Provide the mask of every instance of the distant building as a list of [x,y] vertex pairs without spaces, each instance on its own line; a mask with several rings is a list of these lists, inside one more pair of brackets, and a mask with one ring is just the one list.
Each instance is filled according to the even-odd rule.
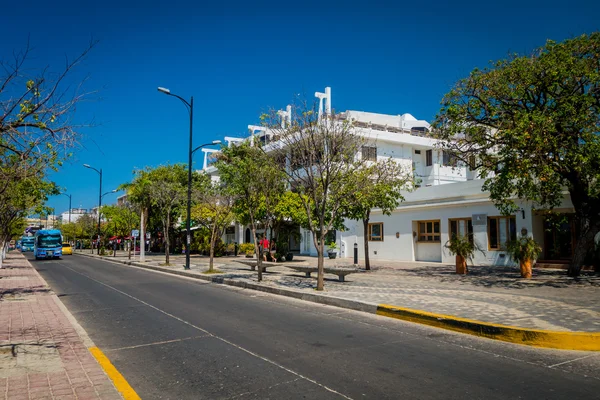
[[128,196],[129,195],[125,194],[118,197],[117,198],[117,205],[119,206],[123,206],[127,204],[128,202]]
[[79,218],[88,213],[87,209],[79,208],[72,208],[70,214],[68,210],[64,212],[61,213],[60,218],[61,222],[63,223],[67,223],[69,222],[73,223],[77,222]]
[[47,216],[42,215],[37,217],[30,217],[26,219],[27,226],[42,227],[45,229],[51,229],[57,227],[58,217],[55,215],[45,215]]

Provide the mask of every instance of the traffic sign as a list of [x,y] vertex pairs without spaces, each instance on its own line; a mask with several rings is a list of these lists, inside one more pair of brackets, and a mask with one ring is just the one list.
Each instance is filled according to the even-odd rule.
[[139,237],[139,230],[132,230],[131,236],[137,238]]

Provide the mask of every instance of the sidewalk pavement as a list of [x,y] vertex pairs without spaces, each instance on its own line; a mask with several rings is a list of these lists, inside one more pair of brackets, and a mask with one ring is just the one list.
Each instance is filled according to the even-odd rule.
[[[383,304],[489,323],[528,329],[568,332],[600,332],[600,274],[586,273],[577,279],[566,277],[566,270],[535,269],[533,279],[521,279],[518,268],[506,267],[470,267],[469,275],[461,276],[454,273],[454,266],[435,263],[413,263],[379,260],[372,261],[372,270],[347,275],[344,283],[337,281],[337,276],[326,274],[325,292],[315,292],[316,280],[280,265],[269,267],[261,282],[257,282],[257,273],[236,261],[249,260],[243,256],[214,258],[214,266],[223,273],[209,276],[202,273],[208,269],[208,257],[192,255],[190,271],[184,271],[185,256],[181,255],[171,256],[171,266],[160,266],[165,260],[164,255],[147,255],[145,265],[153,268],[175,273],[199,276],[205,279],[228,281],[232,284],[248,283],[265,288],[274,288],[335,299],[349,300],[375,306]],[[316,267],[317,261],[315,257],[294,256],[294,261],[280,264],[312,265]],[[351,266],[352,259],[325,260],[326,266]],[[107,256],[110,260],[128,263],[126,252],[117,252],[117,257]],[[139,262],[139,256],[134,256],[131,261]],[[88,249],[84,254],[91,255]]]
[[35,399],[71,400],[78,399],[122,399],[114,385],[88,349],[93,345],[85,333],[78,325],[46,283],[23,255],[17,252],[9,252],[0,273],[0,399],[12,400]]

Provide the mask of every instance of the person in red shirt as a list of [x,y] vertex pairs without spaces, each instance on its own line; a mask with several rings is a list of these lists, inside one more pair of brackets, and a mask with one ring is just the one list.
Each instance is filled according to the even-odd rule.
[[269,249],[269,242],[265,235],[259,242],[260,245],[263,249],[268,251]]

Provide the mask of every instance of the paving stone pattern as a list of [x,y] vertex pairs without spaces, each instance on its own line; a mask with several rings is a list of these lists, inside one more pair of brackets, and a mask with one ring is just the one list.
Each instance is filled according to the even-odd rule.
[[[322,295],[365,302],[372,304],[386,304],[512,326],[537,329],[563,331],[587,331],[600,332],[600,275],[588,272],[578,279],[568,278],[565,270],[535,270],[531,280],[520,279],[518,268],[504,267],[470,267],[469,276],[455,275],[453,265],[422,263],[406,263],[393,261],[375,260],[372,264],[372,270],[349,275],[345,283],[337,282],[337,275],[326,275],[325,290]],[[315,293],[316,280],[282,266],[269,267],[261,284]],[[257,273],[250,271],[249,267],[236,262],[234,257],[215,258],[215,267],[223,272],[224,277],[257,283]],[[192,272],[201,273],[207,269],[208,261],[206,257],[192,256]],[[171,270],[183,270],[184,256],[171,256]],[[326,266],[348,267],[352,263],[351,259],[326,260]],[[164,261],[164,256],[146,256],[148,264],[157,266]],[[303,265],[316,265],[316,257],[294,257]],[[125,256],[119,254],[114,260],[126,260]]]
[[0,399],[13,400],[30,399],[76,400],[89,399],[122,399],[110,380],[88,350],[74,327],[58,305],[48,286],[25,258],[20,253],[10,252],[0,271]]

